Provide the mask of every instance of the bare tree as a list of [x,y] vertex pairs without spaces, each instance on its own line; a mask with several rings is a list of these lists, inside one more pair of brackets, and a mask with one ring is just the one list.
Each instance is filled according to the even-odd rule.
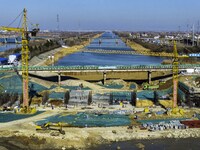
[[68,104],[69,103],[70,95],[69,91],[66,91],[64,98],[64,104]]
[[42,99],[42,103],[43,105],[48,101],[49,97],[49,92],[47,91],[45,91],[43,96]]
[[92,91],[89,92],[88,100],[88,104],[89,106],[92,102]]
[[136,105],[137,94],[136,91],[132,91],[134,92],[131,92],[131,105],[134,106]]
[[113,105],[113,93],[110,93],[110,96],[109,105]]

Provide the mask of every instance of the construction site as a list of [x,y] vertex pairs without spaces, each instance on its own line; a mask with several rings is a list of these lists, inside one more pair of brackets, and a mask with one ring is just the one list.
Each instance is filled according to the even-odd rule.
[[[35,24],[29,32],[28,27],[27,10],[25,8],[22,13],[22,22],[21,27],[14,27],[2,26],[0,29],[10,34],[20,35],[21,39],[21,43],[20,52],[6,56],[0,59],[1,64],[0,69],[0,137],[5,139],[5,146],[1,142],[0,144],[9,149],[89,149],[98,145],[107,143],[137,139],[181,138],[200,138],[200,85],[199,68],[198,64],[179,64],[179,60],[189,58],[189,55],[179,54],[177,50],[177,41],[174,39],[172,49],[173,53],[159,53],[143,51],[139,49],[135,50],[132,41],[119,37],[116,33],[110,32],[98,32],[79,34],[78,39],[85,39],[78,44],[71,46],[61,44],[55,48],[34,56],[30,56],[31,52],[29,42],[40,34],[39,24]],[[120,61],[124,64],[108,65],[102,65],[99,60],[94,60],[89,62],[84,57],[89,55],[91,57],[98,57],[108,55],[114,59],[114,57],[138,57],[139,63],[146,59],[159,61],[158,65],[154,63],[138,64],[135,65]],[[72,64],[73,60],[65,64],[61,64],[71,56],[74,61],[73,55],[79,55],[80,59],[75,59],[76,63],[80,60],[80,64]],[[61,38],[56,33],[57,37],[47,38],[48,44],[55,43],[59,43]],[[170,58],[173,64],[165,65],[159,64],[165,58]],[[5,44],[7,37],[0,43]],[[82,65],[81,60],[85,60],[85,65]],[[62,41],[69,40],[66,36]],[[107,62],[104,58],[102,62]],[[116,71],[120,75],[115,75]],[[41,42],[39,39],[35,42]],[[138,148],[142,148],[139,144]]]

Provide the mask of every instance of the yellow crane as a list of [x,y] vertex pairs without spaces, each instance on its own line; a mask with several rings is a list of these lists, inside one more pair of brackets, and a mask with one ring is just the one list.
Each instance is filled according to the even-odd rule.
[[[139,52],[140,54],[154,56],[172,57],[173,59],[172,65],[173,81],[173,93],[172,104],[172,108],[176,108],[177,106],[178,89],[178,81],[179,65],[178,67],[179,63],[179,58],[188,58],[188,56],[186,55],[179,55],[177,51],[176,41],[173,41],[173,53],[166,53],[162,52],[158,53],[154,52]],[[129,41],[130,43],[129,39],[126,43],[130,44]],[[131,45],[130,46],[131,48]]]
[[176,45],[176,41],[174,41],[174,47],[173,54],[174,54],[172,66],[173,78],[173,106],[171,107],[175,108],[177,107],[177,103],[178,91],[178,75],[179,71],[178,67],[179,63],[178,62],[178,58],[179,58]]
[[22,27],[20,28],[8,27],[4,26],[0,27],[1,30],[11,31],[18,32],[22,34],[22,47],[21,51],[22,59],[21,63],[22,69],[22,76],[23,82],[22,80],[23,92],[23,106],[25,114],[29,109],[29,79],[28,68],[29,50],[28,43],[29,45],[29,33],[33,33],[33,34],[38,32],[40,30],[38,29],[32,31],[28,31],[27,20],[27,11],[24,7],[23,14],[23,20]]

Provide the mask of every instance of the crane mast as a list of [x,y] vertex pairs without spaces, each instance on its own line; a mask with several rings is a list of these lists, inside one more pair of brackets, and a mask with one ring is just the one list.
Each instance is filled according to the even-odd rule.
[[179,59],[176,45],[176,41],[174,41],[174,48],[173,52],[174,54],[172,66],[174,68],[172,69],[173,75],[173,106],[171,107],[175,108],[177,107],[177,103],[178,89],[178,74],[179,70],[178,67],[179,63],[178,62],[178,57]]
[[29,52],[28,43],[28,39],[27,22],[27,11],[25,8],[23,11],[23,19],[22,30],[23,28],[22,37],[22,49],[21,53],[22,57],[22,70],[23,86],[23,106],[24,108],[28,108],[29,104],[29,98],[28,87],[29,83],[28,64]]

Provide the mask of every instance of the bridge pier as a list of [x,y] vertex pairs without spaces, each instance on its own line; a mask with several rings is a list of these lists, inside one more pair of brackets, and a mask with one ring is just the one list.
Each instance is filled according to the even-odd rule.
[[107,84],[106,83],[106,72],[103,72],[103,85]]
[[58,76],[58,84],[60,87],[61,83],[61,73],[59,71]]
[[148,71],[148,83],[151,84],[152,72],[153,71]]

